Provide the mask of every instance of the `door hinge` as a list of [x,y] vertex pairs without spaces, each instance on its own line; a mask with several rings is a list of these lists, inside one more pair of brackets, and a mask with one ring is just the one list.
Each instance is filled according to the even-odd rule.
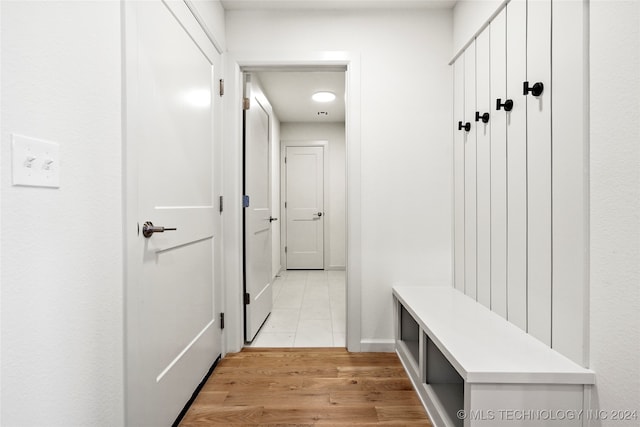
[[286,247],[285,245],[284,252],[287,253],[288,247],[287,249],[287,245]]
[[243,202],[243,208],[246,208],[250,206],[250,197],[247,195],[243,195],[243,199],[242,204]]
[[285,157],[284,159],[285,165],[287,162],[287,157]]
[[221,330],[225,328],[225,315],[224,313],[220,313],[220,328]]
[[287,203],[285,200],[284,204],[285,210],[287,207]]
[[219,82],[219,95],[222,97],[224,94],[224,79],[220,79]]
[[244,99],[243,97],[243,110],[249,110],[250,108],[250,99],[245,97]]
[[221,196],[223,195],[219,196],[219,212],[222,213],[223,211],[223,196]]
[[244,296],[244,303],[245,305],[249,305],[250,303],[250,295],[249,293],[245,293]]

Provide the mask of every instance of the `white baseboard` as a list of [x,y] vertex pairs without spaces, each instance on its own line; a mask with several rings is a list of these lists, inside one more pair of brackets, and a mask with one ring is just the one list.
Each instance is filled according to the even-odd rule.
[[360,343],[360,350],[363,352],[395,352],[395,339],[362,339]]

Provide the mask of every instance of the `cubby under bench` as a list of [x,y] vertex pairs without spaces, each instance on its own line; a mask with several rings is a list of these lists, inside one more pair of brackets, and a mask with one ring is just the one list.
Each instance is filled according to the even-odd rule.
[[394,286],[393,291],[396,350],[435,427],[461,426],[466,427],[489,426],[586,426],[588,421],[588,399],[591,385],[595,383],[595,373],[580,366],[454,288],[446,286]]

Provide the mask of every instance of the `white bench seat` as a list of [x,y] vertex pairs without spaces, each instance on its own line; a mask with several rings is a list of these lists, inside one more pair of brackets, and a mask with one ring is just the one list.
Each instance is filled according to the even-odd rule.
[[[454,288],[445,286],[402,286],[393,287],[396,323],[396,349],[436,426],[461,425],[467,426],[496,425],[496,420],[460,420],[452,416],[457,410],[476,411],[479,418],[485,411],[493,411],[493,416],[501,416],[494,411],[524,409],[530,406],[541,411],[550,410],[559,405],[566,410],[584,410],[585,388],[595,383],[595,372],[580,366]],[[434,360],[446,360],[462,379],[462,384],[445,380],[429,385],[426,360],[430,351]],[[402,314],[403,308],[417,326],[408,327],[411,338],[403,337]],[[549,420],[527,420],[526,425],[583,425]],[[536,408],[534,402],[546,393],[553,393],[555,401],[544,405],[550,406]],[[511,403],[504,398],[511,393],[518,397]],[[439,362],[439,371],[446,371],[448,367]],[[433,346],[427,347],[427,341],[432,341],[437,350]],[[519,405],[523,407],[509,408],[502,406]],[[526,404],[520,404],[520,399],[527,399]],[[433,353],[439,352],[444,358]]]

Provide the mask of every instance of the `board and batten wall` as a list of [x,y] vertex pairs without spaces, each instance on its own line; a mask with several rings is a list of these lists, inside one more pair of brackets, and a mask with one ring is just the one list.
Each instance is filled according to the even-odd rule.
[[325,214],[328,219],[329,235],[329,260],[325,264],[327,269],[334,270],[345,269],[346,239],[346,216],[345,212],[346,202],[346,174],[345,127],[344,123],[286,123],[281,124],[281,141],[301,141],[326,140],[328,144],[328,156],[325,161],[329,161],[329,188],[327,189],[329,198],[329,206],[325,207]]
[[[554,294],[560,304],[554,304],[553,321],[564,325],[562,330],[554,335],[553,348],[596,372],[597,382],[590,396],[592,409],[607,411],[607,419],[592,420],[590,426],[638,425],[636,419],[612,420],[611,410],[639,411],[640,391],[640,258],[640,178],[638,172],[640,161],[640,32],[640,3],[633,1],[609,1],[553,0],[555,18],[570,12],[579,25],[559,30],[555,19],[553,31],[562,36],[554,38],[554,43],[563,42],[553,53],[554,67],[559,67],[558,60],[583,62],[584,66],[571,73],[556,73],[553,80],[554,100],[554,144],[573,144],[574,156],[554,150],[554,190],[560,185],[559,191],[554,192],[554,251],[563,258],[562,264],[554,262],[554,280],[565,285],[561,294]],[[489,4],[499,7],[503,2],[460,1],[454,9],[454,51],[458,51],[493,13]],[[563,120],[576,112],[582,115],[583,126],[562,131]],[[562,197],[571,188],[577,188],[575,197]],[[568,49],[576,43],[584,43],[587,49]],[[584,6],[581,12],[575,13],[576,4]],[[471,24],[476,25],[476,29],[462,28]]]
[[361,316],[360,349],[392,350],[394,346],[391,295],[391,287],[395,282],[450,283],[451,277],[451,165],[451,128],[447,126],[451,109],[451,77],[448,65],[451,49],[451,10],[361,10],[267,11],[231,10],[226,13],[228,53],[252,51],[269,52],[292,52],[345,51],[358,56],[360,61],[361,191],[361,221],[348,226],[361,227]]
[[[455,89],[457,104],[463,103],[468,130],[460,130],[456,136],[456,169],[455,286],[522,329],[581,365],[588,365],[587,316],[588,312],[587,245],[587,119],[588,105],[585,101],[588,88],[584,71],[587,66],[587,40],[583,32],[588,21],[586,3],[543,0],[513,0],[505,5],[456,60],[453,66],[456,79]],[[544,83],[544,90],[540,95],[523,94],[523,83],[527,80]],[[513,101],[513,110],[508,113],[497,108],[496,99]],[[489,112],[489,124],[473,120],[475,111]],[[454,116],[454,125],[460,118]]]

